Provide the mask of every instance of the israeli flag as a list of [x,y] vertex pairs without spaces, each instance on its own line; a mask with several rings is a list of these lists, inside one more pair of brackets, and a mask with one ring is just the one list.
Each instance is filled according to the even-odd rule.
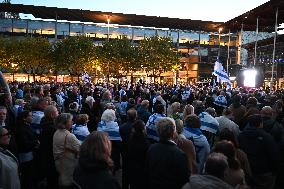
[[90,78],[87,72],[85,72],[82,76],[82,81],[86,83],[90,83]]
[[207,112],[203,112],[201,113],[200,113],[198,117],[199,117],[201,122],[201,126],[200,129],[215,134],[219,131],[219,122],[213,117],[208,113]]
[[221,83],[222,83],[226,82],[229,87],[231,88],[232,84],[228,76],[228,75],[224,69],[221,62],[218,59],[215,63],[214,70],[212,74],[216,76],[217,76],[217,80],[219,81],[220,79]]

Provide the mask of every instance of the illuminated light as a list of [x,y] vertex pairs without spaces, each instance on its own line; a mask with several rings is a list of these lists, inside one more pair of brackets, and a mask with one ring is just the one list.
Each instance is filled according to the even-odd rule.
[[250,87],[254,88],[256,84],[256,79],[257,71],[255,70],[245,70],[244,73],[244,86],[246,87]]
[[235,77],[229,77],[230,80],[233,81],[237,78]]
[[219,28],[218,32],[219,30],[219,33],[222,33],[220,32],[224,29],[223,28]]

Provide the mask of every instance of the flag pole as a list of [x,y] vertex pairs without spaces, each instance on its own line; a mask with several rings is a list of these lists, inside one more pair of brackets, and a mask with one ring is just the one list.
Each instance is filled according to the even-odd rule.
[[254,60],[254,67],[256,65],[257,55],[257,48],[258,38],[258,34],[259,30],[258,32],[259,22],[259,17],[257,17],[256,33],[255,45]]
[[[272,89],[274,77],[274,70],[275,58],[276,42],[277,37],[278,21],[278,7],[276,10],[276,14],[275,27],[274,42],[273,46],[273,50],[272,65],[272,72],[271,81],[270,86],[271,84],[270,88],[270,92]],[[276,72],[277,74],[277,70],[276,68]]]
[[229,36],[228,45],[228,49],[227,62],[227,73],[229,76],[229,65],[230,51],[230,31],[229,29],[229,33],[228,38]]

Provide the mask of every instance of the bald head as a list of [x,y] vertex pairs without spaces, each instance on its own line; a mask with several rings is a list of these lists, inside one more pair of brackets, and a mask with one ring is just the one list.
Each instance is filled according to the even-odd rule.
[[261,111],[261,114],[264,116],[272,117],[273,113],[273,109],[269,106],[264,106]]

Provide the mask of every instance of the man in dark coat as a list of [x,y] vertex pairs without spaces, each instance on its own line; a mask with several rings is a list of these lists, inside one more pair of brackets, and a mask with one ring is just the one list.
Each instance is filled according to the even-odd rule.
[[122,139],[122,188],[124,189],[128,189],[129,187],[129,183],[128,166],[128,153],[127,155],[128,147],[129,137],[131,132],[132,126],[132,125],[137,118],[137,112],[135,109],[131,109],[127,111],[127,122],[121,125],[119,129],[120,135]]
[[55,106],[49,105],[46,109],[44,113],[44,116],[41,120],[41,124],[42,132],[40,138],[40,155],[41,167],[41,171],[47,179],[47,189],[54,189],[58,188],[58,174],[56,170],[55,165],[53,153],[53,136],[56,130],[55,125],[55,120],[58,116],[58,112]]
[[266,132],[263,128],[263,124],[261,115],[255,114],[248,117],[248,126],[244,130],[239,136],[239,144],[241,149],[246,153],[251,167],[252,173],[252,184],[253,188],[264,189],[271,189],[274,187],[275,179],[275,175],[277,171],[279,164],[279,152],[276,144],[272,136]]
[[178,148],[176,144],[173,140],[175,132],[175,122],[170,118],[166,117],[161,119],[157,122],[157,129],[160,139],[159,143],[153,144],[149,149],[147,153],[145,167],[148,183],[148,187],[146,188],[153,189],[161,188],[166,189],[180,189],[183,185],[189,181],[190,171],[188,168],[188,161],[185,153]]
[[149,111],[149,101],[147,100],[143,100],[137,110],[138,116],[138,118],[142,120],[146,124],[148,120],[151,115],[151,113]]
[[283,128],[281,124],[275,119],[273,117],[273,110],[270,106],[266,106],[262,108],[261,113],[263,120],[263,129],[272,136],[277,144],[278,144],[282,141],[283,133]]

